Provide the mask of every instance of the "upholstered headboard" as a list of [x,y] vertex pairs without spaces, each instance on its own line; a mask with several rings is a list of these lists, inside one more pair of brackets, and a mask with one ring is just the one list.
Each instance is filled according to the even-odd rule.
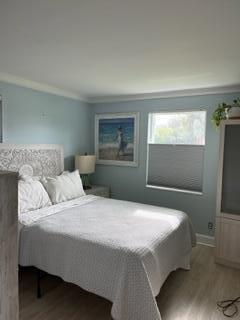
[[26,174],[32,176],[50,176],[59,175],[64,169],[63,147],[60,145],[46,144],[28,145],[14,144],[10,144],[0,143],[0,170],[3,170],[19,172],[21,174]]

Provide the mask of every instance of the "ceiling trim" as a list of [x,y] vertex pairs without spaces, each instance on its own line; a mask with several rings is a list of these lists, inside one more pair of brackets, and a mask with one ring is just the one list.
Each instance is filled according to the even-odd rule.
[[167,91],[148,93],[110,96],[94,97],[84,97],[80,95],[51,86],[41,83],[26,79],[6,73],[0,72],[0,81],[32,89],[37,91],[44,92],[76,100],[87,102],[92,104],[101,103],[121,102],[134,101],[156,99],[161,99],[181,97],[208,95],[222,94],[235,93],[240,92],[240,84],[237,84],[229,86],[223,86],[203,88],[187,89],[181,90]]
[[31,89],[42,92],[44,92],[64,97],[87,102],[87,98],[81,96],[68,91],[67,91],[51,86],[41,83],[26,79],[6,73],[4,73],[0,72],[0,81],[8,83],[13,84]]
[[107,103],[116,102],[133,101],[153,99],[160,99],[180,97],[199,96],[204,95],[226,94],[231,93],[240,92],[240,83],[235,85],[204,88],[189,89],[170,91],[152,93],[148,93],[131,95],[109,96],[88,98],[88,103]]

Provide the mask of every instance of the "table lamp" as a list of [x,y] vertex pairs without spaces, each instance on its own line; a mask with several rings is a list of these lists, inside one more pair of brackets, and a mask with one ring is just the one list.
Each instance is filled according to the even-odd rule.
[[86,152],[85,155],[76,155],[75,158],[75,169],[78,169],[79,171],[80,177],[81,175],[84,190],[92,188],[89,177],[89,174],[94,173],[95,171],[96,156],[94,155],[88,155]]

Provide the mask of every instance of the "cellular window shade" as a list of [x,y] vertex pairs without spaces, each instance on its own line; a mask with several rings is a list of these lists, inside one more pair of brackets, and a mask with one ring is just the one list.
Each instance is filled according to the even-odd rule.
[[200,145],[171,145],[153,144],[149,144],[148,165],[148,172],[147,183],[148,185],[164,187],[185,190],[198,192],[202,192],[203,176],[202,178],[204,154],[204,146]]

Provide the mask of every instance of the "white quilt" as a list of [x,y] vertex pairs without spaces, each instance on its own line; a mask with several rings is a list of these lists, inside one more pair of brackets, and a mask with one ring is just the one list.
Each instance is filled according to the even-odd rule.
[[112,317],[117,320],[160,320],[161,318],[155,299],[159,292],[162,285],[170,272],[178,268],[189,268],[189,258],[192,246],[195,242],[195,236],[193,232],[187,215],[175,210],[153,206],[92,196],[84,196],[79,199],[29,213],[20,216],[20,222],[23,226],[20,235],[20,250],[19,263],[23,266],[34,266],[51,274],[58,275],[66,281],[74,283],[113,302],[112,311]]

